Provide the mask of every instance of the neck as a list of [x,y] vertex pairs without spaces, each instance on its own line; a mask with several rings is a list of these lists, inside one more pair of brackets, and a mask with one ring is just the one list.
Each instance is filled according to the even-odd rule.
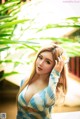
[[38,80],[44,82],[48,82],[49,80],[49,73],[48,75],[44,74],[44,75],[35,74],[33,78],[33,82],[34,81]]

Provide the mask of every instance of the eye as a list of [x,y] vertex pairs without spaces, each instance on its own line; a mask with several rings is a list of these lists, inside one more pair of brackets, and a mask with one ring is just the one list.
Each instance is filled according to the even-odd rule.
[[47,64],[50,64],[50,61],[47,60],[47,62],[46,60]]
[[40,59],[44,58],[40,55],[37,57]]

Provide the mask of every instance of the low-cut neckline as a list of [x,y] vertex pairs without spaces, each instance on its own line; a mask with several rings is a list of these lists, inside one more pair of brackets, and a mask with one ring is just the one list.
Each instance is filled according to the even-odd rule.
[[28,102],[27,102],[25,97],[25,93],[29,86],[28,84],[27,87],[25,89],[24,95],[24,99],[27,105],[29,105],[32,99],[37,95],[43,92],[47,89],[48,86],[47,86],[43,89],[39,91],[32,96]]

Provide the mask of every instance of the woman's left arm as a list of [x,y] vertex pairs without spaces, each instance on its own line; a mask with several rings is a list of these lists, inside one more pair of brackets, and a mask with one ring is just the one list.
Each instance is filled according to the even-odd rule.
[[61,59],[57,60],[59,61],[55,61],[55,65],[52,71],[51,72],[48,86],[47,91],[47,101],[46,101],[48,105],[53,105],[55,100],[56,91],[56,87],[60,77],[60,74],[63,68],[64,64],[63,60]]

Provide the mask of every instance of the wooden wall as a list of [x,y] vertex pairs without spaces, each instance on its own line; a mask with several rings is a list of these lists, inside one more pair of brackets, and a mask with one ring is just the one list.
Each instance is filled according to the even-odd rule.
[[79,78],[80,78],[80,57],[72,57],[74,58],[70,58],[69,65],[69,69],[71,73],[75,75]]

